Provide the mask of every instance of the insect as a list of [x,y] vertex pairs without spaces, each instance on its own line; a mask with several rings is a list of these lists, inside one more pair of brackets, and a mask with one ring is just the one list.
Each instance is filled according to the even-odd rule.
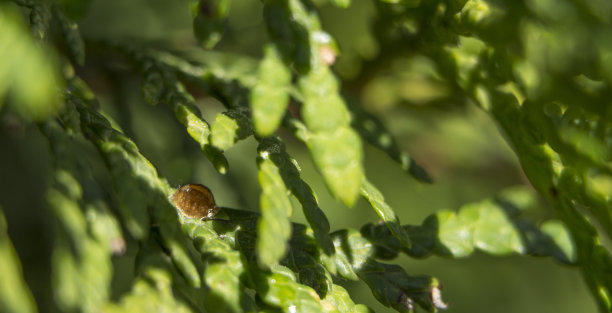
[[202,220],[211,220],[219,210],[219,209],[216,205],[214,198],[210,189],[203,185],[199,184],[188,184],[183,186],[182,186],[171,196],[171,200],[180,211],[184,215],[191,218],[198,218]]

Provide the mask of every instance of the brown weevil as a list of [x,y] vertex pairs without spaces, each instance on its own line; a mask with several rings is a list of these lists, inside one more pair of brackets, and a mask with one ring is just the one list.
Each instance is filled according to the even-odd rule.
[[216,205],[214,198],[210,189],[203,185],[199,184],[188,184],[181,187],[170,197],[175,206],[180,210],[182,214],[190,218],[198,218],[202,220],[211,220],[219,210],[219,209]]

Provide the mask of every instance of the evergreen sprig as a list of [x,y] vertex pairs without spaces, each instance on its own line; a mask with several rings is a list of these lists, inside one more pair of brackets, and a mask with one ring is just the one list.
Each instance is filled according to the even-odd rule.
[[[476,103],[494,118],[507,137],[533,187],[554,207],[559,220],[553,219],[540,225],[519,216],[529,192],[511,190],[502,196],[464,205],[457,211],[440,211],[426,218],[421,225],[403,225],[380,191],[366,179],[363,164],[362,139],[386,153],[414,178],[431,183],[431,178],[399,145],[384,123],[356,103],[346,104],[339,80],[330,67],[339,51],[334,38],[323,29],[315,4],[307,0],[263,0],[263,16],[271,41],[265,44],[261,62],[240,55],[235,59],[252,63],[252,73],[234,72],[228,66],[196,61],[187,54],[139,43],[123,43],[110,40],[101,44],[107,53],[121,55],[129,70],[142,77],[142,98],[153,105],[163,102],[221,175],[231,166],[223,154],[241,140],[252,137],[258,142],[257,157],[261,213],[222,207],[224,219],[204,221],[183,216],[170,199],[175,191],[115,121],[99,108],[95,94],[75,72],[74,66],[86,64],[85,45],[75,20],[88,2],[0,1],[0,104],[7,103],[23,120],[36,122],[50,146],[54,162],[51,188],[45,194],[56,225],[52,261],[52,276],[56,304],[61,310],[92,312],[140,312],[161,311],[192,312],[372,312],[366,306],[356,303],[334,277],[365,282],[379,302],[400,312],[413,312],[417,305],[429,313],[446,308],[438,279],[425,275],[410,275],[400,265],[385,263],[402,253],[419,259],[434,254],[450,258],[466,258],[477,250],[497,256],[513,254],[552,257],[565,264],[579,266],[602,312],[612,312],[612,258],[598,238],[612,235],[611,193],[612,123],[608,101],[612,90],[612,46],[608,38],[612,7],[605,2],[560,1],[561,9],[547,2],[462,0],[454,1],[374,1],[378,15],[374,27],[382,51],[391,57],[428,55],[449,92],[440,101]],[[298,164],[290,155],[279,135],[283,129],[304,143],[332,195],[350,207],[361,193],[379,217],[381,222],[333,232],[311,186],[301,176]],[[36,306],[22,277],[21,267],[7,234],[7,223],[0,213],[0,310],[10,312],[36,312]],[[198,0],[191,3],[194,35],[206,49],[218,44],[229,13],[229,0]],[[138,241],[135,278],[130,291],[112,300],[113,256],[123,252],[126,236]],[[196,106],[188,85],[217,98],[226,108],[209,124]],[[292,195],[300,203],[309,225],[291,223]],[[375,73],[387,56],[363,63],[365,74]],[[90,167],[95,161],[105,165],[101,179]],[[334,5],[347,8],[351,1],[335,0]]]

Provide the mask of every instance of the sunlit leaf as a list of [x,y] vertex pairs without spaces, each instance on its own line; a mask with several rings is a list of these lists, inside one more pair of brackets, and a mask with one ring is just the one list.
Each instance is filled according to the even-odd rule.
[[384,200],[382,193],[368,181],[364,180],[361,190],[362,195],[368,200],[380,218],[384,221],[396,238],[398,238],[404,247],[409,248],[411,244],[407,232],[401,227],[399,219],[393,210]]
[[4,312],[13,313],[22,312],[26,313],[37,312],[36,304],[30,291],[24,280],[20,261],[7,233],[7,222],[1,209],[0,212],[0,276],[4,278],[0,282],[0,310]]
[[259,179],[262,189],[262,193],[260,197],[260,205],[262,216],[258,223],[258,232],[257,245],[258,259],[263,266],[269,267],[277,263],[285,254],[287,250],[287,242],[291,233],[291,229],[289,219],[292,213],[292,206],[288,196],[288,191],[285,186],[279,172],[279,168],[269,159],[269,153],[264,150],[260,152],[259,169]]
[[251,105],[253,113],[253,123],[255,131],[261,136],[267,136],[273,133],[279,125],[284,114],[289,101],[289,94],[287,89],[291,82],[291,73],[282,61],[276,49],[272,46],[267,46],[264,50],[264,58],[259,66],[258,73],[259,83],[251,90]]
[[10,94],[9,102],[14,110],[27,119],[42,120],[54,115],[61,105],[60,91],[63,84],[55,60],[55,55],[51,48],[43,44],[35,42],[29,35],[19,13],[13,7],[6,4],[0,4],[0,11],[0,53],[0,106],[2,105],[6,94]]
[[343,127],[332,133],[313,134],[308,140],[307,143],[313,159],[323,176],[330,191],[344,203],[349,206],[355,202],[355,196],[358,194],[364,174],[361,162],[362,158],[361,143],[358,136],[349,127]]
[[575,245],[567,229],[558,221],[547,221],[541,226],[542,232],[550,236],[555,243],[559,249],[554,252],[556,257],[569,263],[576,261],[576,256]]

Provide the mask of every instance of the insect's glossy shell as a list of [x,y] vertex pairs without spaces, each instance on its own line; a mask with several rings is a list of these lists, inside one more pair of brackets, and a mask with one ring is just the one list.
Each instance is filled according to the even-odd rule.
[[172,200],[175,205],[181,212],[184,215],[191,218],[207,219],[211,219],[219,210],[215,203],[212,193],[206,186],[199,184],[190,184],[180,187],[172,196]]

